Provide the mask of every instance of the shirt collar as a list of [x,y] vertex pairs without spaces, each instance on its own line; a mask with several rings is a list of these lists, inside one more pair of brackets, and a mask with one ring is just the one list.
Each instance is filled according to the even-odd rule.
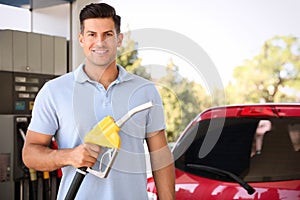
[[86,81],[91,81],[91,80],[84,71],[83,69],[85,65],[83,62],[82,64],[80,64],[78,68],[74,71],[75,81],[79,83],[82,83]]
[[121,65],[117,65],[118,69],[119,69],[119,73],[118,78],[119,82],[123,82],[128,81],[132,79],[133,79],[133,74],[127,72]]
[[[75,77],[75,81],[79,83],[83,83],[87,81],[91,82],[95,82],[94,81],[90,79],[84,71],[85,62],[79,65],[79,66],[74,72]],[[119,69],[119,73],[116,81],[119,83],[131,80],[132,78],[133,80],[133,74],[127,72],[121,65],[117,65],[118,69]]]

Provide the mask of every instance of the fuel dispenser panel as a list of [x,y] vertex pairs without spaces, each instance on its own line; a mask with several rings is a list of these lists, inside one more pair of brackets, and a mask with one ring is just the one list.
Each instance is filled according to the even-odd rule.
[[2,95],[2,101],[0,105],[0,114],[30,114],[34,104],[34,100],[38,92],[45,83],[55,77],[54,75],[36,74],[22,73],[16,72],[0,71],[0,92]]
[[0,193],[2,197],[3,195],[3,199],[14,199],[14,187],[15,189],[12,172],[13,174],[13,155],[14,157],[13,150],[13,146],[14,148],[13,141],[13,136],[14,135],[7,133],[11,131],[14,123],[12,117],[13,116],[0,116],[0,122],[1,130],[0,134],[1,138],[0,143],[0,174],[1,179],[0,186]]
[[0,192],[3,199],[29,199],[29,185],[26,183],[29,181],[28,170],[25,166],[22,161],[21,155],[22,149],[24,142],[21,135],[19,130],[27,131],[27,127],[30,120],[30,116],[0,115],[0,124],[1,128],[0,135],[1,138],[0,143],[0,157],[1,163],[0,168],[0,175],[1,179],[0,186]]
[[[1,199],[22,200],[55,200],[57,193],[60,181],[62,175],[60,170],[49,172],[42,172],[27,168],[22,161],[22,150],[24,143],[28,125],[29,125],[31,117],[30,115],[0,115],[0,124],[1,128],[0,133],[1,140],[0,141],[0,189]],[[53,137],[52,143],[50,145],[51,148],[58,148]]]
[[[16,200],[55,200],[56,198],[58,188],[62,174],[61,173],[61,169],[53,172],[39,172],[32,169],[28,169],[24,164],[22,160],[22,151],[28,126],[30,122],[32,109],[34,105],[35,98],[38,92],[45,83],[56,76],[52,75],[0,71],[0,91],[1,95],[0,108],[0,139],[0,195],[1,199]],[[57,148],[54,138],[53,139],[52,144]]]

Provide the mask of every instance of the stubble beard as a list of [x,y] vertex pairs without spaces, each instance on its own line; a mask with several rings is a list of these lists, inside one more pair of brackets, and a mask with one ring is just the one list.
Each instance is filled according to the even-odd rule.
[[111,66],[111,64],[116,62],[116,58],[115,54],[114,56],[112,55],[108,57],[106,56],[102,58],[95,58],[92,54],[91,56],[87,58],[88,62],[94,66],[98,68],[102,68],[100,69],[104,70],[110,66]]

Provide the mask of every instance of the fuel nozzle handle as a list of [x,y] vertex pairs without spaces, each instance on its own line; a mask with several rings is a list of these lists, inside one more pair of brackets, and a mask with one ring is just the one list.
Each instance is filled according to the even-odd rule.
[[[91,173],[101,178],[105,178],[106,177],[115,158],[117,154],[118,149],[120,145],[120,142],[118,132],[120,128],[130,117],[136,113],[144,110],[149,108],[153,106],[152,102],[147,102],[128,111],[129,112],[115,122],[110,116],[106,117],[100,122],[85,136],[84,141],[94,143],[92,144],[97,144],[101,146],[110,147],[112,148],[108,154],[110,157],[110,161],[107,168],[102,172],[99,168],[99,171],[94,170],[86,167],[78,168],[65,198],[65,200],[73,200],[76,196],[77,193],[84,178],[87,173]],[[110,138],[110,136],[118,136],[114,137]]]

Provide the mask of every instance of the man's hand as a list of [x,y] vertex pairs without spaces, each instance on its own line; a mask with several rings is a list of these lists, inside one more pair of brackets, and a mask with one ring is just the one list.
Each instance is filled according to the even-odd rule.
[[90,167],[94,165],[97,160],[98,154],[102,152],[102,150],[100,146],[93,144],[83,144],[78,146],[74,148],[58,149],[51,149],[48,147],[52,139],[52,136],[35,132],[29,130],[26,135],[26,137],[23,149],[23,161],[28,168],[34,169],[38,171],[52,171],[65,166],[73,166],[77,168],[82,167]]
[[95,163],[97,160],[98,155],[102,152],[102,150],[100,146],[94,144],[86,143],[81,145],[80,145],[73,149],[71,153],[71,165],[77,168],[85,166],[83,167],[92,167]]

